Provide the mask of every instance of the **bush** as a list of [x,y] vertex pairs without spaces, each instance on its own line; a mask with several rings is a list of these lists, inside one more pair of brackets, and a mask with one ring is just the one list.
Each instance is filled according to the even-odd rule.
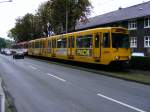
[[136,57],[131,57],[131,68],[134,69],[148,70],[150,70],[150,57],[140,57],[134,56]]

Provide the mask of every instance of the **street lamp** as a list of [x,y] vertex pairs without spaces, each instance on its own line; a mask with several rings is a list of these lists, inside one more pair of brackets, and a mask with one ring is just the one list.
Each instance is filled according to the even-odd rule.
[[9,0],[5,1],[0,1],[0,3],[8,2],[12,2],[12,0]]

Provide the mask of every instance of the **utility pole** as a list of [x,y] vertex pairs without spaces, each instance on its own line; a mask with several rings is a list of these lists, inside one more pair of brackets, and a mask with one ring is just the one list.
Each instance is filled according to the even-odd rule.
[[66,34],[68,31],[68,11],[66,7]]

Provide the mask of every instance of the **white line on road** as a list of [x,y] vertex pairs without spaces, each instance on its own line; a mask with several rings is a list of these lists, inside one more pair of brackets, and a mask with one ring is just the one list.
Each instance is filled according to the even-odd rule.
[[47,73],[47,75],[48,75],[61,81],[65,82],[66,80],[63,79],[57,76]]
[[116,100],[112,98],[106,96],[99,93],[97,95],[111,101],[119,104],[129,108],[135,110],[139,112],[147,112],[145,111],[140,109],[133,106],[131,106],[122,102]]
[[37,68],[31,65],[29,65],[29,67],[35,70],[37,69]]

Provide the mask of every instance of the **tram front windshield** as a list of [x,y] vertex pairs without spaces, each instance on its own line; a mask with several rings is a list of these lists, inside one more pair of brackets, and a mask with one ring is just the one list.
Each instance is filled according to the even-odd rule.
[[115,48],[129,48],[130,47],[129,42],[129,35],[127,34],[113,33],[112,34],[112,47]]

